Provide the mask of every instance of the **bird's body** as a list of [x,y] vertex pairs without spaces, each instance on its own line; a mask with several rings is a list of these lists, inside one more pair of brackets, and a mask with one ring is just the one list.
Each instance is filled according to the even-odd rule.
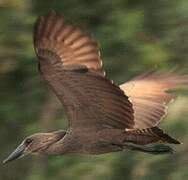
[[72,131],[67,131],[67,133],[61,141],[56,144],[56,143],[51,146],[47,149],[45,151],[46,154],[58,155],[65,154],[75,154],[73,153],[80,154],[101,154],[123,150],[122,146],[123,144],[123,139],[125,139],[125,131],[124,131],[117,129],[110,129],[106,128],[108,129],[98,130],[85,129]]
[[[162,131],[157,126],[166,113],[166,109],[169,102],[175,97],[166,91],[172,90],[180,86],[188,84],[188,76],[175,73],[174,72],[162,73],[151,72],[143,74],[119,86],[115,84],[106,77],[103,69],[98,46],[91,36],[86,34],[81,30],[65,23],[63,17],[54,12],[50,12],[47,16],[43,16],[39,18],[36,24],[34,36],[34,46],[39,62],[39,69],[43,79],[47,82],[64,106],[69,122],[69,127],[67,131],[62,130],[49,133],[41,133],[35,134],[25,139],[22,143],[8,158],[5,162],[7,162],[21,156],[25,153],[35,153],[59,155],[76,153],[83,154],[100,154],[125,150],[128,149],[141,151],[155,154],[168,153],[172,152],[172,149],[163,143],[170,143],[179,144],[179,142]],[[163,144],[157,144],[159,141]]]
[[[160,130],[154,135],[155,130],[150,134],[142,132],[139,134],[138,130],[131,132],[119,129],[110,128],[96,129],[91,130],[90,128],[74,130],[72,131],[68,130],[65,135],[62,139],[44,149],[39,153],[52,155],[75,154],[101,154],[120,151],[133,150],[138,150],[150,153],[157,153],[155,147],[152,151],[142,150],[145,146],[147,150],[147,144],[151,144],[154,147],[156,146],[152,144],[160,140],[159,139],[163,140],[169,143],[179,144],[179,141],[176,140],[164,133],[158,128],[154,127],[153,129]],[[165,152],[157,152],[159,153],[167,153]],[[160,137],[160,135],[165,137]]]

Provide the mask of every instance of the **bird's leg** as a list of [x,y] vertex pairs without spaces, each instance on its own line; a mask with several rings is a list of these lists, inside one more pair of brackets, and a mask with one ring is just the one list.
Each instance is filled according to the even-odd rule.
[[101,141],[100,139],[98,144],[100,147],[104,147],[109,146],[118,148],[119,150],[123,150],[124,146],[121,144],[116,142],[104,140],[102,138]]
[[134,150],[137,151],[141,151],[146,153],[155,154],[167,154],[171,153],[170,154],[174,153],[174,151],[170,146],[162,144],[154,144],[142,145],[136,144],[129,142],[125,142],[123,146],[124,146],[124,149]]

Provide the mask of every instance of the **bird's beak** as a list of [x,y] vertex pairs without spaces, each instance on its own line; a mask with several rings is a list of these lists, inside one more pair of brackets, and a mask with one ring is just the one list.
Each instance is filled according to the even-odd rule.
[[7,163],[14,160],[22,157],[23,155],[24,157],[24,151],[26,147],[27,146],[23,143],[22,143],[7,157],[3,162],[3,164]]

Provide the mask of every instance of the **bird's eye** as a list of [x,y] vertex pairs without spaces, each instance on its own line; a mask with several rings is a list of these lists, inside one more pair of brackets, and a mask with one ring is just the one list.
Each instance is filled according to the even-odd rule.
[[32,141],[33,140],[29,138],[25,140],[25,142],[26,144],[30,144]]

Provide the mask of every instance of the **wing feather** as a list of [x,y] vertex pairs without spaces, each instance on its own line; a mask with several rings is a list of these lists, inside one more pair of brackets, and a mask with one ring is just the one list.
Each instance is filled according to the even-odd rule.
[[98,45],[93,39],[90,35],[88,35],[79,29],[68,24],[65,24],[63,17],[52,11],[52,12],[45,16],[40,17],[37,21],[35,28],[34,43],[36,52],[39,57],[40,53],[37,52],[43,49],[47,49],[55,53],[60,57],[62,62],[64,66],[68,65],[77,64],[85,66],[90,69],[92,69],[96,71],[102,75],[104,74],[102,67],[102,59],[101,61]]
[[64,23],[63,17],[52,12],[46,16],[39,18],[36,24],[34,39],[34,44],[37,56],[38,56],[40,66],[40,70],[43,77],[49,84],[64,106],[67,113],[71,129],[72,128],[84,127],[91,128],[101,128],[108,127],[124,129],[127,128],[131,128],[134,126],[132,105],[122,90],[105,77],[102,68],[102,61],[101,61],[98,47],[95,41],[89,36],[85,34],[79,29]]
[[181,86],[188,85],[188,76],[175,73],[176,72],[161,73],[161,74],[154,72],[150,72],[152,73],[146,73],[139,76],[128,82],[121,85],[120,88],[129,96],[131,101],[133,105],[135,121],[135,128],[139,128],[143,129],[152,127],[157,125],[160,121],[166,114],[168,105],[170,101],[171,101],[176,97],[168,92],[169,90],[173,90]]

